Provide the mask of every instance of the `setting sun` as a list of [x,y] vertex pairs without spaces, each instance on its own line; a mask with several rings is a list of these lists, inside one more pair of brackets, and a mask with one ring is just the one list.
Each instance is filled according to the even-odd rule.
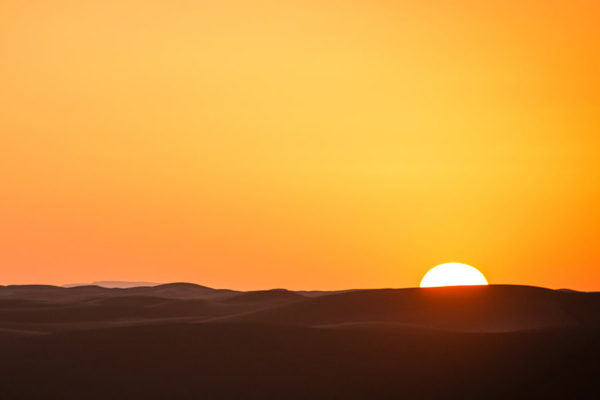
[[425,275],[420,283],[420,287],[433,287],[450,286],[473,285],[487,285],[488,283],[486,279],[482,273],[474,267],[460,263],[446,263],[437,266],[429,270]]

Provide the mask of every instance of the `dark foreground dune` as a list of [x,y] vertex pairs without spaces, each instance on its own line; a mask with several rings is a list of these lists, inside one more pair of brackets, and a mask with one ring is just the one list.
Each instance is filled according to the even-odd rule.
[[0,399],[305,399],[546,398],[579,399],[600,397],[600,294],[552,290],[520,286],[461,287],[430,289],[391,289],[317,293],[280,290],[249,292],[217,290],[188,283],[122,289],[87,287],[16,286],[0,287]]

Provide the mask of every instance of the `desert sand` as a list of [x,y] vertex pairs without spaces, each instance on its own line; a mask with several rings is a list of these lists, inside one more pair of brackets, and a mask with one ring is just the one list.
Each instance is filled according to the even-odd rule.
[[507,398],[594,398],[599,395],[598,380],[600,353],[600,294],[506,285],[464,287],[357,290],[334,292],[295,292],[282,289],[242,292],[184,283],[175,283],[149,287],[111,288],[96,286],[59,287],[42,285],[0,286],[0,399],[342,399]]

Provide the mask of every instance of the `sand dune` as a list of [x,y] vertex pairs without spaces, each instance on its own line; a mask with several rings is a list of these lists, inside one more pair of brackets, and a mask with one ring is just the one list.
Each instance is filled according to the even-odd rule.
[[193,284],[175,284],[119,289],[88,287],[14,286],[0,287],[0,377],[0,398],[5,399],[166,399],[260,399],[533,398],[593,398],[597,393],[595,382],[600,351],[600,294],[553,290],[521,286],[455,287],[451,288],[359,290],[312,295],[280,289],[246,292],[213,289]]
[[363,290],[324,296],[280,307],[223,319],[232,322],[245,322],[310,326],[369,322],[393,323],[426,328],[456,331],[489,332],[498,332],[553,328],[567,328],[585,326],[597,326],[600,313],[600,294],[567,293],[533,287],[493,285],[485,287],[458,287],[427,289],[397,289]]
[[0,288],[0,327],[10,323],[13,330],[15,323],[32,323],[53,325],[86,323],[91,321],[124,322],[188,317],[197,322],[257,323],[274,325],[366,327],[392,326],[467,332],[501,332],[556,328],[598,327],[600,311],[600,294],[558,291],[533,287],[502,285],[494,285],[483,287],[456,287],[429,289],[394,289],[360,290],[328,294],[312,297],[282,289],[262,291],[242,292],[210,288],[192,284],[176,283],[149,287],[138,287],[126,289],[110,289],[91,286],[85,287],[63,288],[48,286],[12,286]]
[[92,298],[101,297],[140,296],[152,296],[168,298],[180,298],[184,299],[203,298],[215,296],[225,296],[237,293],[236,291],[225,289],[215,289],[199,285],[188,283],[169,283],[150,287],[112,288],[91,285],[87,286],[62,287],[47,285],[18,285],[0,286],[0,298],[58,301],[78,301]]

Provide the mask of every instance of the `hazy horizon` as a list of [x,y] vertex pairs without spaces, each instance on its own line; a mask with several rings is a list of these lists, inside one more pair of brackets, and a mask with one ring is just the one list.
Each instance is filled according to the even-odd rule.
[[[359,286],[355,287],[286,287],[282,286],[264,287],[241,287],[215,286],[201,282],[178,281],[162,282],[129,281],[123,280],[100,280],[102,281],[82,282],[68,282],[59,284],[39,282],[18,284],[5,282],[0,284],[0,286],[17,286],[40,285],[47,285],[65,288],[69,288],[87,286],[98,286],[108,288],[121,288],[150,287],[174,284],[189,284],[196,285],[213,289],[221,289],[238,291],[243,292],[281,290],[287,290],[297,292],[309,291],[321,292],[330,292],[352,290],[402,289],[420,288],[418,284],[413,286],[396,286],[366,287]],[[581,292],[600,292],[600,290],[583,290],[566,287],[548,287],[544,286],[496,282],[491,282],[486,286],[526,286],[554,290],[569,290]]]

